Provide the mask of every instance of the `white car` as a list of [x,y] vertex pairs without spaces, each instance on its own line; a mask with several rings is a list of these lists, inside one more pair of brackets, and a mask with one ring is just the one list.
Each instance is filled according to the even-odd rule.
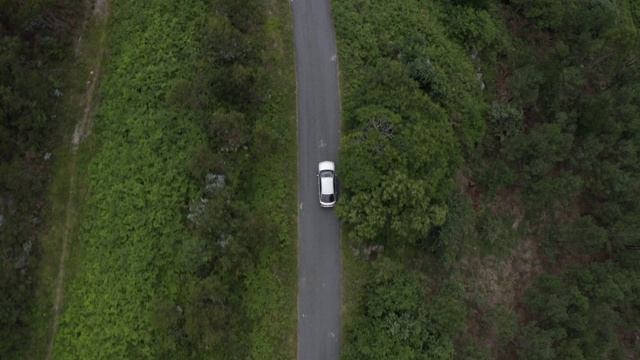
[[335,164],[331,161],[323,161],[319,163],[318,170],[318,182],[319,202],[321,207],[334,207],[337,199],[336,193],[337,189],[335,171]]

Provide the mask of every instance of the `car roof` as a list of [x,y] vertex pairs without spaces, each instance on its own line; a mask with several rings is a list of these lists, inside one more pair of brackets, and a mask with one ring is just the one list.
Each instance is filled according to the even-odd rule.
[[326,195],[327,194],[333,194],[334,192],[334,181],[333,177],[330,177],[326,178],[321,178],[321,186],[322,194]]

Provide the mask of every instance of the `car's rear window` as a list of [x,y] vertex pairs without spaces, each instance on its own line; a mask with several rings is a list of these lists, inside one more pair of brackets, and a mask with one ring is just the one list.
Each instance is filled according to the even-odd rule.
[[325,194],[321,195],[321,200],[323,203],[327,203],[334,202],[335,198],[334,194]]

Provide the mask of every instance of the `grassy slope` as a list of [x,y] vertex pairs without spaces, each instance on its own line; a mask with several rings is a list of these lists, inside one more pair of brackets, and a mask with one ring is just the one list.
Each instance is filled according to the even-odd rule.
[[[202,27],[206,10],[202,2],[194,1],[168,6],[161,1],[143,5],[120,1],[117,5],[109,35],[110,55],[101,95],[104,100],[98,112],[93,143],[100,146],[89,166],[91,196],[83,229],[75,231],[71,262],[74,266],[66,292],[68,297],[55,348],[55,358],[84,358],[107,357],[129,358],[152,357],[176,345],[158,343],[150,319],[153,313],[153,299],[161,298],[175,299],[179,288],[179,270],[172,256],[184,232],[181,222],[184,203],[192,189],[186,178],[187,148],[200,138],[186,113],[179,113],[164,103],[165,84],[174,77],[190,78],[197,53],[197,30]],[[253,358],[292,358],[295,353],[295,151],[295,106],[292,44],[288,3],[282,1],[272,5],[276,15],[269,22],[269,35],[276,45],[268,55],[276,85],[271,108],[264,121],[278,121],[283,141],[289,144],[282,153],[274,154],[255,167],[255,206],[272,216],[282,229],[279,247],[265,251],[256,274],[248,280],[249,290],[246,299],[251,318],[256,322],[251,339]],[[83,173],[87,161],[81,160],[77,170]],[[274,168],[283,176],[273,180]]]
[[158,3],[143,6],[119,2],[115,11],[110,40],[111,52],[101,93],[104,101],[97,115],[95,136],[101,147],[89,166],[91,197],[84,230],[79,236],[84,255],[81,267],[67,289],[68,301],[61,321],[54,354],[55,358],[130,357],[151,356],[171,344],[156,344],[150,320],[153,312],[152,301],[159,297],[175,298],[178,290],[178,273],[171,255],[181,238],[181,208],[189,186],[184,166],[189,143],[197,139],[196,127],[189,123],[187,114],[180,114],[162,104],[163,84],[173,76],[180,75],[187,77],[194,58],[188,45],[202,23],[202,16],[197,13],[205,8],[200,2],[184,3],[173,12],[185,15],[179,19],[173,17],[164,4]]

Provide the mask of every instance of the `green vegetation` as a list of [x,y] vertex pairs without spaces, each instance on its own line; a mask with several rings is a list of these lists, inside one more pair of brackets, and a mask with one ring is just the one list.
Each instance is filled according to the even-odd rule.
[[417,280],[400,266],[386,258],[374,264],[373,280],[364,288],[362,303],[364,313],[347,327],[347,335],[351,340],[351,346],[346,349],[343,359],[373,359],[384,358],[407,359],[419,359],[429,357],[444,359],[450,358],[452,343],[445,335],[449,327],[460,327],[460,324],[450,324],[438,323],[440,316],[433,316],[433,312],[443,310],[440,306],[429,310],[423,300],[424,292]]
[[[59,139],[55,136],[61,127],[68,126],[64,106],[68,88],[65,76],[67,69],[65,63],[71,56],[70,44],[82,14],[76,3],[44,0],[26,2],[0,1],[0,253],[0,354],[7,359],[25,359],[30,350],[32,334],[39,331],[46,332],[49,327],[51,304],[48,298],[42,301],[48,304],[40,310],[40,290],[48,280],[39,278],[42,262],[49,250],[40,237],[40,233],[47,227],[48,217],[52,209],[46,199],[52,167],[59,154],[56,150]],[[47,312],[47,321],[37,323],[41,310]],[[51,263],[58,264],[59,252]]]
[[[639,6],[630,1],[497,1],[489,0],[364,2],[356,0],[333,1],[342,75],[345,130],[341,155],[344,195],[337,210],[347,229],[346,301],[349,306],[344,343],[344,358],[402,358],[511,359],[624,358],[639,351],[635,337],[640,299],[638,291],[640,168],[637,155],[640,150],[640,65]],[[410,343],[395,326],[414,332],[426,343]],[[412,324],[402,319],[410,311]],[[398,304],[403,293],[407,304]],[[395,280],[388,283],[382,274]]]
[[[447,85],[448,77],[465,80],[462,72],[447,74],[443,69],[447,64],[434,64],[429,59],[429,53],[444,53],[449,51],[442,43],[429,44],[426,39],[428,32],[416,30],[421,18],[410,17],[394,20],[407,26],[399,30],[395,38],[377,40],[370,34],[383,33],[382,27],[396,15],[403,14],[406,10],[399,9],[397,13],[384,10],[387,5],[361,5],[360,10],[369,14],[364,18],[346,5],[336,4],[335,14],[338,34],[345,34],[345,39],[340,39],[345,76],[358,79],[346,83],[344,119],[348,134],[343,143],[341,158],[345,194],[338,212],[344,223],[352,229],[350,237],[359,242],[375,241],[385,243],[390,242],[415,244],[418,239],[426,237],[432,226],[441,225],[446,216],[446,196],[453,186],[453,171],[461,159],[459,148],[455,140],[454,130],[439,102],[461,104],[468,95],[460,95]],[[358,47],[366,41],[380,41],[375,46],[378,51],[369,52]],[[470,138],[474,137],[475,124],[461,124],[462,131]],[[358,33],[349,33],[346,28],[359,28]],[[404,1],[399,7],[412,6]],[[371,33],[359,33],[367,28]],[[352,63],[358,63],[358,67],[351,68]]]
[[211,4],[195,0],[176,4],[159,1],[143,4],[125,0],[114,2],[108,41],[110,54],[100,92],[101,104],[95,118],[94,136],[100,147],[90,165],[90,200],[83,229],[77,236],[82,259],[66,291],[68,297],[55,345],[53,358],[265,358],[290,358],[295,350],[295,219],[295,176],[295,115],[292,74],[284,71],[292,62],[287,5],[257,1],[242,4],[221,0]]
[[[334,11],[342,67],[344,94],[344,120],[347,134],[343,140],[341,158],[344,195],[337,212],[346,226],[348,239],[358,248],[380,243],[393,251],[403,251],[415,248],[435,248],[433,232],[445,223],[449,209],[448,198],[454,187],[453,174],[462,162],[464,148],[480,141],[483,135],[482,103],[477,101],[480,91],[471,62],[464,60],[464,49],[446,40],[444,29],[430,11],[415,11],[419,2],[397,1],[392,4],[351,2],[334,2]],[[444,284],[432,301],[438,306],[426,307],[424,289],[413,275],[405,279],[399,275],[405,271],[400,257],[396,260],[384,259],[386,265],[368,270],[371,282],[361,287],[358,294],[346,295],[363,297],[359,301],[347,298],[348,303],[359,303],[355,316],[347,324],[344,357],[349,359],[420,358],[449,358],[453,356],[452,336],[464,328],[461,318],[464,314],[459,291],[446,291]],[[389,300],[372,307],[375,298],[385,297],[388,292]],[[407,304],[393,303],[410,292]],[[378,277],[390,276],[390,283]],[[394,31],[386,31],[392,22]],[[350,262],[347,272],[354,271]]]
[[[51,329],[55,284],[63,236],[69,238],[62,314],[53,349],[53,358],[212,358],[287,359],[295,357],[296,211],[295,83],[288,1],[187,1],[177,5],[170,1],[138,2],[121,0],[111,2],[108,28],[89,22],[89,45],[77,48],[88,53],[75,62],[76,69],[54,68],[71,57],[70,41],[76,29],[81,13],[69,11],[65,2],[0,3],[1,68],[0,177],[0,244],[3,250],[1,279],[0,352],[10,358],[44,358]],[[78,99],[90,70],[105,73],[97,91],[99,99],[91,135],[71,157],[69,135],[86,102]],[[54,146],[51,212],[44,204],[50,165],[42,157]],[[109,55],[104,68],[99,62],[106,47]],[[64,114],[66,120],[58,124],[53,114]]]

